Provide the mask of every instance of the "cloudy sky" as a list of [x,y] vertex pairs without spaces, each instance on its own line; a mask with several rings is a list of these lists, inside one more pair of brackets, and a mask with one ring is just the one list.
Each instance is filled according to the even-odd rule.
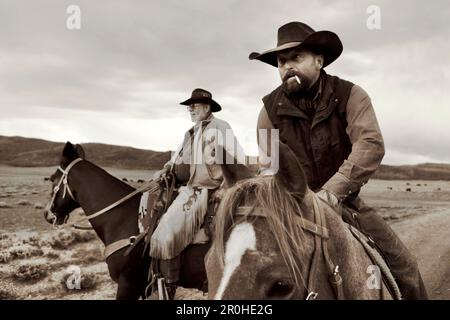
[[[450,58],[449,26],[450,6],[447,1],[363,1],[359,0],[337,1],[192,0],[186,1],[98,1],[62,0],[46,1],[0,0],[0,135],[35,137],[56,141],[99,142],[158,150],[174,150],[181,141],[184,131],[192,125],[185,108],[177,104],[190,96],[192,88],[203,87],[213,92],[213,96],[223,107],[220,117],[229,122],[248,153],[256,154],[256,119],[262,105],[261,98],[279,85],[278,70],[260,62],[247,60],[251,51],[263,51],[275,46],[277,28],[287,22],[295,20],[309,23],[315,30],[332,30],[339,35],[344,45],[343,55],[325,70],[362,86],[370,95],[384,136],[387,150],[384,164],[410,164],[426,162],[450,162]],[[81,30],[70,30],[66,27],[67,7],[73,4],[81,8]],[[370,30],[367,26],[369,4],[380,7],[381,30]]]

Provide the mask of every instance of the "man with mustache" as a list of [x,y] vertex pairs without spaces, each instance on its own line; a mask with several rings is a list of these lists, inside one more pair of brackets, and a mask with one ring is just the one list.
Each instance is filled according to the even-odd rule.
[[[191,243],[206,243],[209,239],[207,226],[201,228],[205,220],[209,202],[214,191],[217,198],[217,191],[224,181],[220,164],[224,163],[225,165],[241,163],[245,163],[245,156],[229,123],[216,117],[212,114],[218,112],[223,108],[212,98],[212,93],[204,89],[198,88],[193,90],[190,98],[180,103],[186,107],[194,126],[186,132],[182,144],[160,171],[154,174],[155,179],[164,176],[172,170],[183,185],[178,190],[178,194],[160,220],[151,237],[150,246],[150,256],[160,261],[167,283],[173,283],[179,280],[179,254]],[[148,194],[141,199],[141,212],[147,210]]]
[[[339,57],[343,49],[341,41],[335,33],[328,31],[315,31],[309,26],[300,22],[289,22],[278,29],[278,43],[276,48],[260,53],[251,53],[249,59],[259,60],[278,69],[282,82],[280,86],[263,98],[264,105],[260,112],[257,126],[259,135],[264,133],[259,129],[266,129],[270,137],[270,129],[278,129],[280,141],[288,145],[293,150],[304,169],[309,187],[321,198],[331,205],[342,209],[344,219],[348,219],[350,209],[356,215],[356,219],[363,232],[370,236],[381,249],[405,299],[426,299],[427,295],[416,261],[401,241],[373,208],[368,207],[358,196],[360,189],[369,179],[379,166],[385,153],[383,140],[370,98],[361,87],[350,82],[328,74],[323,69]],[[260,151],[260,158],[264,159],[271,154],[270,146],[258,140]],[[273,168],[269,165],[261,165],[260,174],[273,174]]]

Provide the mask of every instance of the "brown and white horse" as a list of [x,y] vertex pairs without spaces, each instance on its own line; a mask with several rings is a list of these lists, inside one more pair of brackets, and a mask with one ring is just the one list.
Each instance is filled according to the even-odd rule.
[[255,177],[238,181],[227,181],[232,186],[225,194],[217,213],[214,243],[206,258],[206,268],[208,279],[208,294],[211,299],[387,299],[393,299],[383,282],[375,288],[368,283],[372,275],[366,271],[374,264],[361,245],[353,236],[335,209],[320,201],[317,197],[307,186],[304,174],[294,154],[286,145],[280,144],[279,170],[276,175]]

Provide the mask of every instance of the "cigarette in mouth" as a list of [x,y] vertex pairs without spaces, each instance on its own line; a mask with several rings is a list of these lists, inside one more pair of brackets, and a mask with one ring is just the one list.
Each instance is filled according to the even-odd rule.
[[301,82],[300,78],[296,75],[295,74],[295,78],[298,84],[299,84],[300,86]]

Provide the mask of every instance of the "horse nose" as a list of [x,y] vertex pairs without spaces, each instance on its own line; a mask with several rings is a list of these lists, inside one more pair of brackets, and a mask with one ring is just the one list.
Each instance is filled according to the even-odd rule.
[[51,214],[50,214],[48,210],[45,210],[44,213],[44,217],[47,222],[51,224],[53,224],[55,220],[55,216]]

